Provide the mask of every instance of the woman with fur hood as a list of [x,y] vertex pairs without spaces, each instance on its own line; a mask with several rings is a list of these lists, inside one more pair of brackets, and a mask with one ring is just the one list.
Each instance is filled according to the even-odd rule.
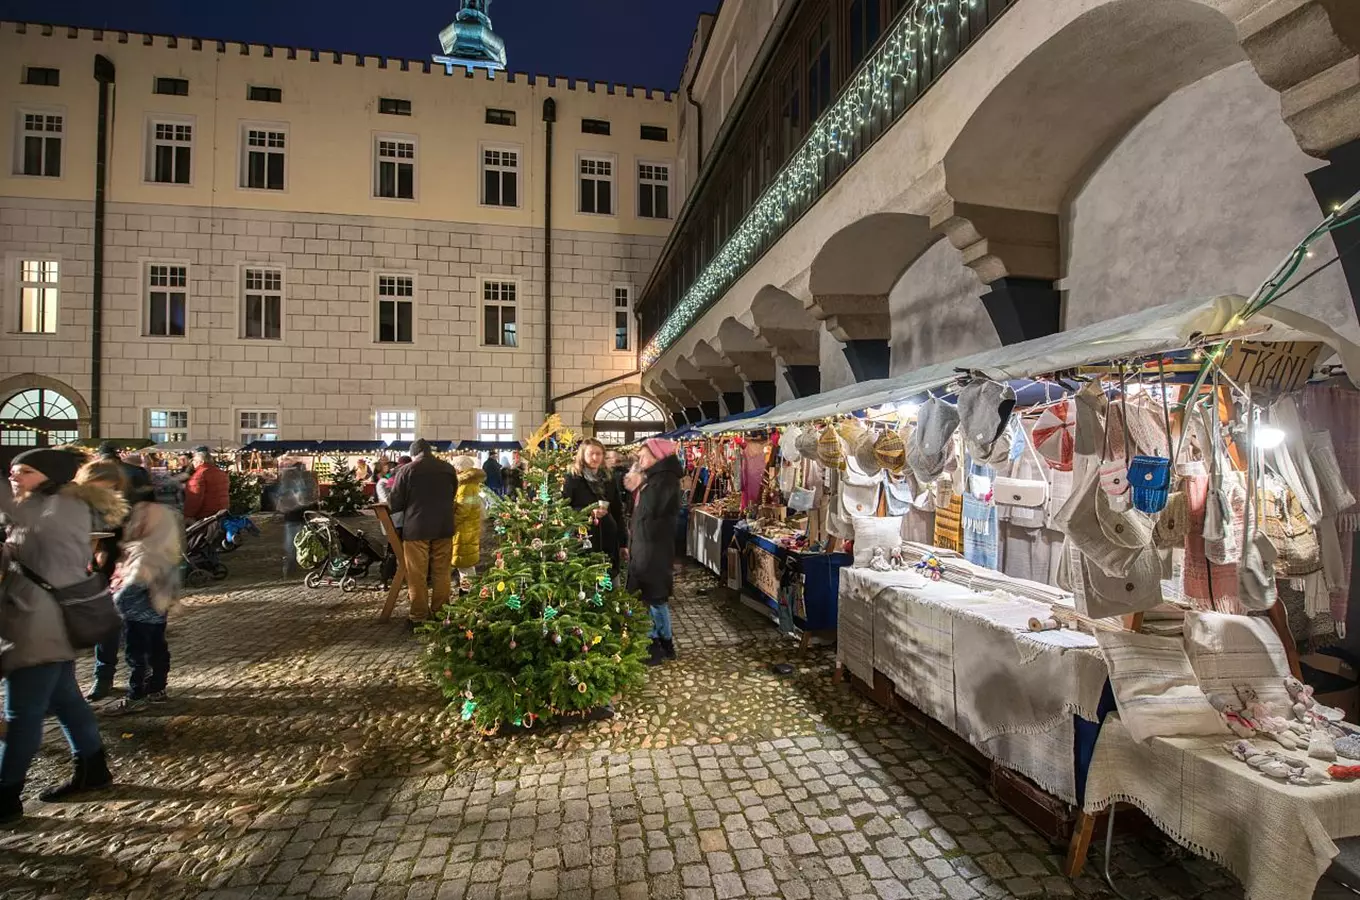
[[22,817],[21,795],[28,770],[42,743],[44,719],[50,711],[60,722],[74,756],[74,772],[68,783],[43,791],[40,798],[47,802],[66,800],[113,783],[95,716],[76,682],[74,663],[77,653],[69,640],[60,604],[33,579],[61,587],[79,584],[90,577],[92,559],[90,533],[98,515],[106,526],[119,524],[126,514],[126,502],[115,493],[99,486],[74,484],[82,458],[69,451],[41,447],[15,456],[10,471],[11,493],[0,488],[0,509],[9,527],[3,550],[4,568],[0,589],[0,671],[5,681],[7,733],[0,755],[0,824],[12,824]]
[[483,504],[481,497],[481,490],[486,481],[486,475],[472,456],[457,456],[453,461],[458,483],[455,500],[455,529],[453,559],[452,565],[460,572],[460,590],[468,590],[475,575],[475,568],[480,558],[480,550]]

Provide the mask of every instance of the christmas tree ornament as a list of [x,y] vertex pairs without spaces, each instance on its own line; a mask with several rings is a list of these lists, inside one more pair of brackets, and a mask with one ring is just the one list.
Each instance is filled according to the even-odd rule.
[[481,599],[486,599],[490,597],[490,589],[484,585],[480,590],[479,595]]
[[470,641],[474,639],[474,633],[471,629],[465,630],[465,638]]
[[580,653],[584,654],[588,654],[591,647],[587,644],[582,644]]
[[518,594],[512,593],[505,602],[506,607],[512,610],[518,610],[522,608],[522,603]]
[[559,614],[557,610],[550,606],[546,606],[543,611],[543,618],[546,622],[552,619]]
[[506,591],[506,585],[504,581],[499,581],[496,586],[496,590],[498,593]]
[[598,645],[603,639],[602,635],[596,635],[592,638],[591,645]]
[[583,630],[579,627],[574,627],[572,630],[572,634],[575,636],[580,637],[583,635]]
[[555,559],[560,562],[565,561],[568,557],[567,553],[563,550],[558,550],[555,555]]
[[583,590],[578,592],[578,600],[583,601],[586,599],[586,595]]
[[516,640],[512,636],[509,642],[509,648],[512,650],[516,649],[518,645]]
[[451,678],[453,674],[450,669],[444,669],[443,674],[446,679]]
[[466,699],[461,710],[461,717],[463,721],[467,721],[471,719],[477,707],[477,703],[470,699]]
[[593,545],[588,536],[582,539],[581,546],[583,550],[589,550],[593,548]]
[[599,577],[598,581],[602,589],[606,591],[612,590],[613,586],[612,577],[608,572]]
[[622,658],[620,654],[616,653],[612,656],[612,660],[617,664],[622,662]]
[[560,645],[562,640],[562,636],[556,632],[552,632],[550,638],[554,645]]
[[531,542],[530,546],[533,550],[537,551],[542,549],[544,545],[542,540],[538,538],[534,538]]
[[582,681],[577,687],[578,692],[582,694],[586,693],[588,689],[587,685]]
[[571,686],[575,686],[580,682],[576,675],[572,674],[568,676],[567,683]]
[[473,659],[475,655],[473,649],[467,649],[466,655],[468,659]]

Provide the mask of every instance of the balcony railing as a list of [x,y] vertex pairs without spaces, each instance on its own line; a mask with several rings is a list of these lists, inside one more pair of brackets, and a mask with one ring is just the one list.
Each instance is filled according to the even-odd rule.
[[825,113],[814,122],[807,136],[766,188],[726,242],[721,245],[686,290],[679,291],[669,279],[681,277],[679,271],[654,280],[640,306],[645,344],[641,354],[641,366],[648,367],[673,343],[805,213],[904,114],[989,25],[1017,0],[916,0],[899,15],[867,59],[848,80]]

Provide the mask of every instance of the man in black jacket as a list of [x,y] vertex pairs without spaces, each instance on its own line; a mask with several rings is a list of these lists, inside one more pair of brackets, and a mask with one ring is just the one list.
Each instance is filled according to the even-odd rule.
[[442,610],[450,601],[452,587],[451,572],[455,523],[454,514],[458,475],[452,466],[435,456],[429,442],[418,438],[410,446],[411,463],[400,468],[393,480],[388,502],[391,511],[403,513],[402,537],[410,602],[409,618],[412,626],[429,619],[431,611],[427,580],[432,580],[434,611]]

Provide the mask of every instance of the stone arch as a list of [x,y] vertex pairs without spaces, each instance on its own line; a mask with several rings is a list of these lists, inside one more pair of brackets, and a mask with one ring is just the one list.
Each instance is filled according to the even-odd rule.
[[644,386],[625,383],[610,386],[603,389],[591,397],[590,401],[586,405],[582,414],[582,423],[586,428],[591,426],[600,410],[608,401],[622,397],[639,396],[657,405],[665,413],[666,405],[663,401]]
[[904,273],[941,235],[932,230],[928,217],[899,213],[876,213],[864,217],[839,230],[826,241],[813,260],[809,278],[809,288],[816,303],[829,296],[851,296],[868,299],[885,297]]
[[90,409],[88,403],[82,395],[67,383],[47,376],[32,373],[9,376],[0,381],[0,404],[13,395],[25,390],[39,388],[53,391],[61,394],[75,406],[81,424],[82,434],[89,427]]
[[1232,20],[1200,0],[1110,0],[1073,19],[1016,65],[976,108],[944,156],[947,193],[955,203],[1000,210],[1056,214],[1068,194],[1114,142],[1155,105],[1180,88],[1246,58]]

